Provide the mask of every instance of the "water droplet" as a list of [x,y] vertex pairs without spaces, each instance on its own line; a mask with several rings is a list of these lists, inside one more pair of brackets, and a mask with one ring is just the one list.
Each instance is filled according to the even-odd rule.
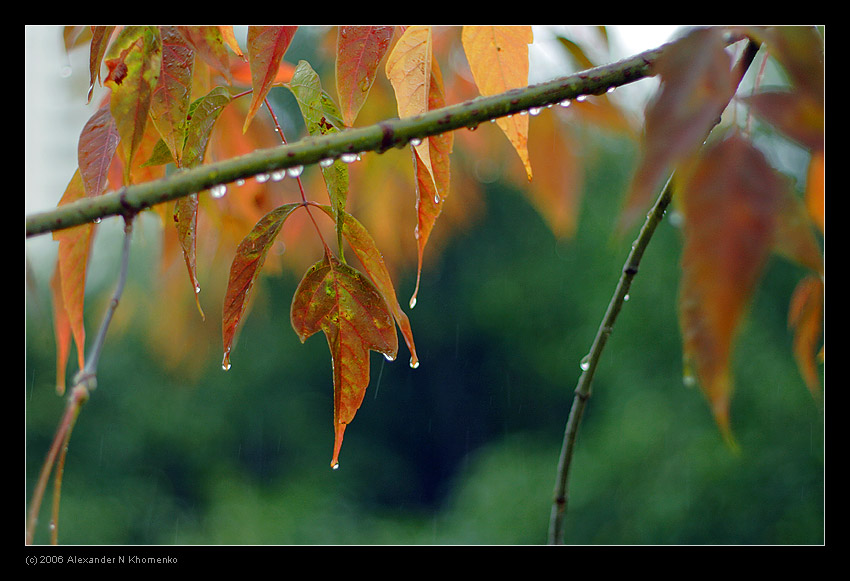
[[225,351],[224,357],[222,363],[222,370],[226,371],[230,370],[231,366],[231,364],[229,358],[229,349],[226,353]]
[[196,284],[195,287],[195,292],[196,294],[200,293],[201,289],[200,285],[198,284]]
[[410,298],[409,304],[409,308],[411,309],[415,308],[415,307],[417,303],[417,298],[414,296]]
[[345,153],[340,156],[340,159],[345,163],[351,163],[357,160],[359,156],[355,153]]
[[227,188],[225,184],[219,184],[210,188],[210,192],[213,198],[222,198],[226,194]]
[[409,143],[410,143],[411,146],[415,147],[419,146],[422,142],[423,141],[419,138],[412,138]]
[[245,180],[243,179],[239,179],[235,182],[237,186],[241,186],[245,184]]
[[586,371],[589,369],[590,365],[590,358],[589,354],[583,357],[580,363],[580,367],[582,371]]
[[539,115],[542,110],[542,108],[538,107],[534,107],[529,109],[529,114],[533,116]]
[[612,93],[614,92],[616,88],[615,86],[612,86],[607,89],[607,93]]
[[437,192],[434,197],[434,202],[435,204],[439,204],[441,202],[441,198],[439,194]]
[[334,164],[334,159],[330,158],[325,158],[327,159],[322,159],[319,163],[320,167],[325,168],[329,167]]
[[278,170],[273,172],[272,172],[270,177],[272,181],[277,182],[283,180],[286,176],[286,171],[284,170]]
[[566,108],[570,106],[571,105],[571,101],[568,99],[562,100],[559,104],[561,107]]
[[630,295],[628,294],[626,294],[623,299],[625,301],[629,301],[630,297]]
[[294,178],[298,177],[302,174],[304,167],[300,165],[298,166],[294,166],[287,169],[287,175]]
[[528,111],[524,110],[520,111],[520,113],[521,116],[528,115]]
[[339,467],[339,462],[335,462],[332,462],[331,466],[332,470],[337,470]]
[[413,369],[417,369],[419,366],[419,362],[417,359],[411,358],[410,363],[410,367]]
[[383,353],[384,357],[386,360],[391,362],[394,361],[395,357],[391,354],[387,353]]
[[269,180],[269,174],[262,173],[255,176],[255,180],[259,183],[263,183]]
[[99,224],[103,221],[102,220],[100,217],[95,217],[93,220],[93,223],[95,224]]
[[586,100],[587,99],[587,95],[578,95],[575,100],[579,102],[582,102]]

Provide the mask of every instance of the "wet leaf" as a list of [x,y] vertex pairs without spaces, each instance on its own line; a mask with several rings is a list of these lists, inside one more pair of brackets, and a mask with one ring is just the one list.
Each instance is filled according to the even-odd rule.
[[680,324],[682,330],[686,375],[696,378],[708,400],[719,428],[729,442],[733,442],[729,416],[729,403],[733,387],[731,367],[732,347],[737,330],[773,245],[776,216],[786,184],[756,148],[737,133],[733,133],[703,152],[678,192],[685,221],[679,308]]
[[[478,89],[483,96],[498,94],[509,90],[527,86],[529,65],[528,56],[528,46],[533,40],[531,26],[464,26],[462,33],[463,47]],[[499,118],[496,122],[509,139],[524,165],[529,181],[533,177],[527,147],[529,119],[527,115],[514,115],[509,118]]]
[[[399,118],[406,118],[428,112],[432,64],[432,32],[430,26],[411,26],[406,28],[387,58],[385,68],[386,74],[395,92]],[[431,166],[430,153],[427,140],[423,140],[414,146],[422,162],[433,178],[434,173]]]
[[340,26],[338,30],[336,58],[336,77],[337,93],[345,125],[351,127],[368,95],[377,76],[377,70],[380,62],[387,52],[394,33],[394,26]]
[[223,306],[222,325],[224,356],[222,365],[225,370],[230,368],[230,353],[235,344],[238,326],[244,318],[250,305],[253,287],[260,273],[268,253],[287,218],[301,204],[291,203],[277,208],[265,215],[239,244],[232,262]]
[[253,93],[252,100],[243,127],[243,133],[247,130],[275,81],[282,58],[288,48],[297,29],[297,26],[249,26],[247,36],[247,52],[251,70]]
[[297,288],[291,307],[291,322],[296,333],[302,342],[320,330],[326,335],[333,362],[334,406],[334,422],[335,442],[331,465],[336,468],[345,428],[353,419],[363,400],[369,381],[370,368],[369,351],[374,349],[392,360],[397,356],[398,343],[392,316],[383,296],[365,275],[327,255],[308,270]]
[[194,49],[197,55],[209,66],[221,73],[232,84],[230,56],[227,50],[228,46],[241,57],[241,51],[237,52],[238,46],[234,47],[232,40],[232,27],[226,26],[177,26],[178,30],[185,39]]
[[102,62],[115,26],[92,26],[92,36],[90,44],[89,73],[90,71],[90,84],[88,94],[88,102],[91,102],[95,85],[100,79]]

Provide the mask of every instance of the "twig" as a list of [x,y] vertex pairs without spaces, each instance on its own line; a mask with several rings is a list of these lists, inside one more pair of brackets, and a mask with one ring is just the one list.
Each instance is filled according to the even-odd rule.
[[[648,214],[645,222],[629,253],[616,287],[588,354],[581,362],[582,373],[578,381],[566,427],[558,464],[556,481],[550,518],[549,544],[562,544],[564,540],[564,523],[568,502],[568,481],[578,430],[585,407],[590,396],[593,377],[604,347],[613,329],[614,324],[628,293],[632,280],[637,273],[642,256],[657,226],[661,221],[672,198],[673,190],[671,177]],[[739,85],[760,47],[758,43],[748,41],[735,70],[735,86]]]
[[26,529],[26,544],[32,544],[44,493],[51,473],[55,467],[53,506],[50,528],[52,544],[58,544],[58,515],[65,456],[72,431],[81,408],[97,385],[96,377],[97,367],[109,325],[116,310],[125,285],[128,271],[132,225],[132,217],[125,217],[125,232],[120,270],[116,287],[91,350],[83,368],[75,375],[73,387],[68,398],[65,410],[42,468],[31,500]]

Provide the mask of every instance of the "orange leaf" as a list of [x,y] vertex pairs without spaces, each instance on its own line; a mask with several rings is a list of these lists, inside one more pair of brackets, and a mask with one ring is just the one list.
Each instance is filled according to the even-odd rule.
[[158,82],[161,65],[161,41],[158,29],[154,27],[131,26],[123,29],[108,50],[105,62],[110,72],[103,83],[112,89],[110,101],[111,112],[121,137],[121,145],[124,161],[124,180],[129,182],[133,158],[144,137],[150,106],[152,93]]
[[824,287],[821,279],[815,276],[808,276],[799,282],[793,294],[789,308],[788,322],[790,327],[794,328],[793,350],[800,372],[813,396],[820,393],[820,382],[817,371],[816,355],[818,351],[818,342],[821,336],[823,327],[824,305]]
[[824,164],[825,160],[823,151],[814,151],[810,162],[807,181],[805,198],[808,211],[811,218],[823,235],[825,231],[824,197],[825,193],[824,173],[825,169]]
[[243,127],[244,134],[262,104],[270,89],[274,85],[282,58],[288,48],[298,26],[249,26],[247,37],[247,49],[252,78],[253,96]]
[[377,68],[380,61],[387,52],[394,30],[394,26],[339,26],[338,33],[336,59],[336,74],[337,92],[345,126],[352,126],[375,80]]
[[[400,118],[411,117],[428,111],[432,60],[432,32],[430,26],[410,26],[405,30],[388,56],[385,68],[387,76],[394,89]],[[427,140],[423,140],[414,147],[433,178],[434,173],[431,165],[429,148]]]
[[56,343],[56,392],[61,396],[65,391],[65,377],[68,357],[70,352],[70,345],[72,333],[62,294],[61,275],[61,268],[56,268],[51,278],[50,283],[51,294],[54,317],[54,335]]
[[722,30],[714,28],[698,29],[667,47],[656,63],[655,70],[661,77],[661,85],[658,93],[647,107],[642,158],[633,177],[620,223],[620,229],[630,227],[636,218],[646,212],[652,198],[656,195],[677,164],[691,155],[701,146],[709,131],[724,109],[732,95],[731,60],[725,49]]
[[[70,327],[77,347],[79,369],[84,368],[85,331],[83,313],[85,284],[87,269],[87,261],[95,229],[95,224],[86,224],[76,227],[59,231],[53,233],[53,239],[59,242],[57,258],[57,277],[61,290],[61,301],[54,300],[55,305],[61,304],[65,314],[57,314],[56,323],[62,326],[66,324]],[[61,206],[85,198],[85,190],[79,170],[77,170],[58,204]],[[57,336],[65,332],[57,328]]]
[[95,84],[100,78],[101,64],[115,26],[93,26],[90,47],[90,57],[89,61],[90,79],[90,84],[88,94],[88,102],[91,102]]
[[727,441],[732,441],[729,417],[729,402],[732,390],[731,353],[737,326],[753,292],[773,244],[775,216],[786,185],[756,148],[736,132],[702,153],[681,189],[681,207],[685,220],[679,312],[683,338],[686,376],[696,378],[710,403],[716,421]]
[[[372,237],[363,225],[356,218],[343,211],[342,232],[358,259],[364,267],[365,273],[384,297],[399,327],[411,353],[410,366],[414,368],[418,367],[419,361],[416,352],[409,320],[407,316],[400,307],[391,277],[383,257]],[[335,210],[328,206],[320,206],[331,218],[335,218]]]
[[222,365],[223,369],[230,369],[230,352],[235,343],[237,329],[249,307],[252,290],[264,263],[268,252],[287,218],[301,204],[291,203],[277,208],[265,215],[239,244],[232,262],[224,301],[222,323],[224,354]]
[[[178,26],[177,29],[192,46],[200,58],[209,66],[223,74],[229,82],[232,82],[230,71],[230,57],[225,46],[229,46],[236,52],[228,36],[232,36],[232,27],[214,26]],[[224,30],[231,27],[229,34]],[[241,56],[241,52],[236,53]]]
[[[487,96],[526,86],[528,82],[528,46],[533,40],[531,26],[464,26],[462,33],[463,47],[478,89],[483,96]],[[515,115],[508,118],[500,118],[495,121],[506,135],[517,152],[525,168],[529,181],[533,177],[527,150],[528,130],[528,115]]]
[[333,360],[335,445],[331,465],[336,469],[345,428],[353,419],[362,401],[368,386],[370,369],[369,350],[381,352],[389,359],[396,358],[398,346],[393,318],[381,293],[363,274],[327,255],[308,270],[296,290],[291,307],[291,323],[301,342],[321,329],[325,333]]

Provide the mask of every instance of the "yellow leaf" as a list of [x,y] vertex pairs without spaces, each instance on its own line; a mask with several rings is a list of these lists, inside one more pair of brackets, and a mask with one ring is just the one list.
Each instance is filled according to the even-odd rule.
[[[406,29],[388,56],[386,64],[386,74],[395,91],[399,117],[411,117],[428,111],[432,61],[432,32],[430,26],[411,26]],[[414,147],[433,178],[428,140],[424,140]]]
[[[462,41],[465,53],[478,89],[483,96],[498,94],[509,90],[523,87],[528,84],[528,45],[534,40],[530,26],[464,26],[462,34]],[[528,133],[528,115],[515,115],[508,118],[498,118],[496,122],[506,135],[517,152],[525,168],[529,181],[533,177],[527,149]]]

